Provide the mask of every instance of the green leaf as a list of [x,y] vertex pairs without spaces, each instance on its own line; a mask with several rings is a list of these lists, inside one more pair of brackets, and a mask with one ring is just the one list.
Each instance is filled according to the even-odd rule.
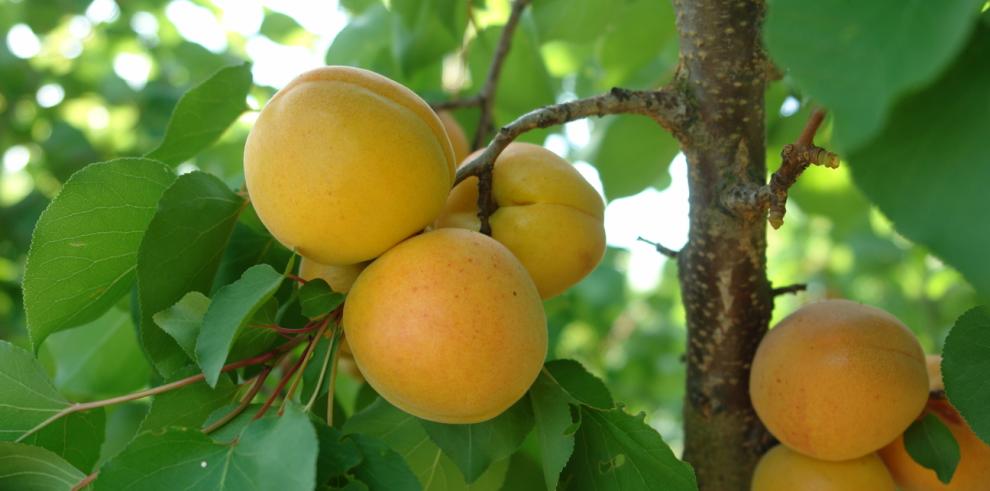
[[[155,396],[147,415],[142,422],[138,433],[150,432],[157,432],[173,426],[192,428],[199,428],[203,423],[214,411],[235,401],[238,387],[226,377],[221,377],[214,388],[209,387],[206,383],[202,382],[193,384]],[[191,375],[192,369],[185,373],[180,372],[171,382]]]
[[565,40],[575,42],[588,42],[596,39],[603,34],[617,8],[615,3],[610,0],[534,0],[532,6],[532,12],[541,42],[556,40]]
[[59,391],[77,400],[89,400],[106,398],[138,390],[147,385],[150,374],[148,364],[138,344],[130,312],[112,307],[103,316],[81,327],[51,335],[43,347],[42,353],[49,356],[54,366],[54,384]]
[[609,201],[638,193],[650,186],[659,186],[661,180],[669,181],[667,170],[671,161],[679,151],[679,144],[670,134],[651,119],[637,116],[621,116],[605,119],[601,130],[596,130],[598,139],[588,160],[599,171],[606,197]]
[[51,416],[69,406],[69,402],[62,398],[31,354],[5,341],[0,341],[0,398],[3,402],[0,406],[0,440],[8,441],[18,439],[26,432]]
[[224,252],[240,214],[245,205],[245,200],[233,192],[218,178],[202,172],[193,172],[180,176],[163,194],[156,213],[148,227],[140,248],[137,267],[138,285],[142,319],[140,332],[142,343],[151,360],[164,376],[188,364],[190,358],[175,340],[155,324],[153,315],[171,307],[190,291],[209,292]]
[[399,453],[411,469],[424,491],[494,491],[499,490],[505,478],[508,465],[508,461],[502,461],[493,465],[479,478],[469,486],[455,463],[438,447],[431,440],[418,419],[396,408],[380,397],[375,401],[352,416],[344,426],[344,433],[359,433],[380,438],[393,450]]
[[206,376],[207,383],[211,386],[215,385],[224,364],[238,334],[254,315],[274,294],[283,280],[283,276],[268,265],[257,265],[247,270],[240,279],[222,288],[217,292],[206,313],[196,346],[197,361]]
[[331,478],[343,475],[362,461],[363,457],[359,449],[352,439],[346,438],[338,429],[330,427],[321,421],[312,421],[317,433],[319,445],[319,454],[317,460],[317,484],[324,484]]
[[86,472],[91,471],[99,458],[105,435],[106,413],[102,408],[90,411],[70,414],[50,424],[43,429],[23,440],[22,443],[45,448],[62,457],[75,467]]
[[958,319],[947,337],[943,350],[942,371],[947,396],[952,404],[959,412],[977,435],[990,445],[990,404],[986,404],[990,397],[990,387],[987,383],[987,375],[990,371],[990,307],[980,306],[967,311]]
[[246,63],[239,65],[222,68],[206,80],[184,94],[175,107],[162,142],[158,147],[150,152],[147,156],[172,165],[178,164],[189,159],[215,142],[238,117],[247,109],[246,98],[252,86],[251,64]]
[[89,322],[99,317],[130,289],[135,275],[139,244],[155,210],[155,205],[174,177],[169,169],[159,162],[144,159],[128,158],[90,165],[73,175],[41,216],[35,228],[23,282],[24,300],[29,334],[36,350],[50,334]]
[[573,360],[562,359],[546,362],[544,374],[548,374],[552,380],[558,384],[576,404],[581,404],[600,409],[610,409],[615,406],[612,397],[604,383],[585,369],[579,362]]
[[445,54],[453,51],[460,45],[467,22],[466,2],[454,0],[392,0],[391,7],[396,14],[392,19],[394,36],[393,50],[404,74],[411,74],[420,69],[440,62]]
[[385,6],[376,1],[374,5],[360,15],[353,17],[334,39],[326,54],[326,64],[331,65],[342,65],[363,67],[393,78],[398,74],[398,67],[391,50],[393,36],[391,16]]
[[481,423],[462,425],[441,424],[422,420],[422,425],[431,440],[435,443],[455,462],[469,484],[478,479],[493,463],[507,458],[518,449],[532,429],[534,421],[529,402],[524,398],[495,418]]
[[85,475],[59,456],[43,448],[28,445],[9,442],[0,442],[0,489],[7,490],[58,491],[70,491],[74,485],[83,479]]
[[271,40],[283,44],[294,34],[304,29],[290,16],[277,12],[266,12],[262,23],[258,32]]
[[[0,340],[0,402],[0,441],[14,441],[36,426],[70,405],[57,391],[36,360],[27,351]],[[83,470],[88,470],[98,458],[104,423],[101,410],[86,414],[75,414],[59,419],[23,441],[49,449]]]
[[[505,123],[535,108],[554,103],[556,95],[555,85],[549,74],[538,49],[539,44],[534,38],[532,26],[523,18],[513,37],[512,48],[505,58],[499,83],[496,89],[495,106],[496,124]],[[468,61],[472,84],[466,91],[473,94],[479,90],[487,76],[488,69],[501,33],[501,26],[485,28],[472,41],[468,48]]]
[[192,291],[183,296],[177,303],[170,307],[153,315],[153,320],[157,326],[173,338],[191,360],[196,358],[195,349],[196,341],[201,329],[203,319],[210,304],[210,298],[197,291]]
[[[609,29],[600,39],[598,58],[605,72],[600,84],[605,87],[624,86],[638,71],[651,64],[658,65],[658,68],[667,69],[666,63],[658,63],[662,53],[666,49],[676,48],[677,42],[673,8],[670,2],[660,2],[648,0],[624,2],[620,8],[609,6],[617,11]],[[659,74],[665,70],[658,70]]]
[[290,406],[282,417],[271,414],[249,424],[235,441],[220,444],[198,430],[179,428],[139,435],[122,453],[107,462],[94,484],[96,490],[142,489],[147,491],[184,489],[191,490],[219,490],[272,489],[283,491],[309,491],[315,488],[316,462],[318,447],[316,434],[306,415],[295,406]]
[[147,416],[149,408],[145,401],[137,401],[106,407],[105,437],[100,449],[100,456],[94,469],[98,469],[105,462],[117,454],[126,447],[138,432],[143,421]]
[[339,293],[333,292],[329,286],[324,280],[318,278],[309,281],[302,285],[299,291],[299,301],[301,305],[303,315],[311,319],[314,319],[326,315],[343,303],[345,295]]
[[771,3],[764,26],[764,40],[772,58],[782,68],[787,69],[807,94],[829,108],[836,117],[835,140],[841,150],[853,151],[871,139],[883,126],[885,119],[895,123],[899,118],[887,114],[899,97],[926,85],[939,75],[963,47],[973,28],[983,0],[959,0],[937,3],[922,1],[905,2],[890,0],[851,3],[843,0],[828,0],[810,3],[800,0],[777,0]]
[[942,483],[949,483],[957,467],[960,457],[960,450],[959,445],[951,432],[940,419],[932,414],[928,414],[923,418],[913,423],[904,433],[904,441],[905,449],[915,462],[926,468],[934,470]]
[[666,491],[694,491],[699,488],[693,471],[689,465],[677,459],[658,433],[643,421],[642,416],[632,416],[619,409],[600,411],[583,407],[581,411],[582,423],[576,437],[574,456],[565,468],[563,480],[569,482],[571,490],[597,490],[662,489]]
[[990,298],[990,262],[985,259],[990,246],[990,221],[974,217],[974,210],[984,209],[986,204],[986,183],[990,182],[990,165],[986,164],[986,137],[990,132],[990,72],[990,27],[981,27],[955,65],[931,87],[904,99],[892,113],[888,124],[873,142],[848,156],[857,186],[893,221],[898,231],[912,240],[924,245],[962,273],[985,298]]
[[532,406],[540,447],[543,475],[546,485],[546,489],[555,490],[561,473],[573,453],[575,439],[572,432],[567,433],[572,424],[570,405],[571,398],[561,388],[546,372],[542,372],[529,391],[529,398]]
[[357,445],[363,456],[361,463],[353,469],[353,473],[373,491],[392,491],[415,490],[421,489],[420,485],[400,455],[380,440],[363,434],[354,434],[349,437]]

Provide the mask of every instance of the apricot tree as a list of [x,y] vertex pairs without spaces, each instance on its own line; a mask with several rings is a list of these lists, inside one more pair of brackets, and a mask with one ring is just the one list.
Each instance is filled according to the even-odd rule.
[[[653,489],[692,490],[789,489],[821,480],[880,490],[900,486],[966,483],[986,467],[990,409],[990,309],[951,304],[956,322],[942,349],[943,386],[927,388],[922,351],[910,328],[885,312],[838,299],[806,306],[768,332],[779,296],[803,291],[805,284],[780,285],[768,274],[768,237],[781,227],[799,180],[810,166],[849,169],[860,194],[804,198],[801,209],[857,208],[859,222],[889,219],[901,242],[918,244],[961,273],[982,303],[990,294],[990,224],[982,215],[990,172],[984,144],[990,129],[990,25],[984,0],[935,3],[762,1],[524,0],[479,2],[344,0],[351,22],[333,39],[323,68],[300,74],[277,92],[254,82],[250,64],[227,63],[177,99],[160,134],[138,134],[119,158],[90,164],[92,152],[51,150],[51,198],[33,226],[22,285],[27,338],[22,346],[0,340],[0,489]],[[593,160],[609,201],[658,184],[674,154],[683,153],[688,169],[690,233],[684,248],[654,247],[675,262],[687,336],[684,348],[683,455],[678,458],[656,430],[615,400],[607,385],[573,359],[545,359],[556,334],[544,301],[562,294],[592,272],[606,254],[604,201],[568,162],[541,146],[547,130],[588,118],[605,118]],[[141,371],[99,374],[119,382],[103,397],[77,398],[53,383],[39,354],[57,336],[110,327],[130,337]],[[3,123],[32,118],[23,101],[7,95],[14,69],[0,78]],[[259,104],[249,133],[227,146],[223,138],[248,109],[246,99]],[[138,400],[150,402],[132,428],[122,428],[111,409]],[[39,12],[11,2],[33,28],[50,31]],[[179,66],[187,51],[162,49],[157,56]],[[76,134],[57,122],[47,131],[73,141]],[[664,221],[664,209],[642,219]]]

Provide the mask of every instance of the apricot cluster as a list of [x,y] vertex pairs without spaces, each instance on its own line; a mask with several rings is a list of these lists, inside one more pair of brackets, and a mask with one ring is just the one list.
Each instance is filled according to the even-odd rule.
[[990,446],[977,436],[957,411],[944,397],[944,387],[941,374],[941,356],[931,355],[927,359],[931,395],[922,415],[933,414],[945,424],[953,435],[960,448],[960,460],[949,483],[941,483],[933,470],[923,467],[913,460],[904,447],[903,436],[899,437],[878,452],[899,487],[904,491],[980,491],[990,488]]
[[449,113],[437,114],[412,91],[376,73],[355,68],[331,66],[304,73],[277,92],[261,112],[249,136],[244,155],[246,187],[259,217],[279,242],[303,256],[298,274],[304,279],[323,278],[335,292],[347,292],[342,321],[345,337],[341,352],[352,357],[360,375],[389,402],[420,418],[446,423],[476,423],[497,416],[521,398],[538,375],[547,352],[547,330],[542,300],[560,293],[588,274],[599,262],[605,250],[602,199],[571,165],[540,146],[511,144],[494,164],[494,195],[500,208],[491,216],[493,238],[480,233],[476,215],[477,185],[470,178],[451,191],[456,166],[470,150],[463,130]]
[[757,467],[753,482],[753,491],[790,490],[894,490],[894,481],[875,452],[897,438],[921,413],[928,398],[928,375],[923,351],[913,333],[896,318],[883,310],[845,300],[829,300],[805,306],[783,320],[767,334],[757,350],[751,369],[750,394],[756,414],[782,445],[763,456]]

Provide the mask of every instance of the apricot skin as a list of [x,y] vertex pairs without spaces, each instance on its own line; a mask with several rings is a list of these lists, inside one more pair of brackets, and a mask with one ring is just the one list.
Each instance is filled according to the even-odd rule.
[[923,352],[915,336],[896,318],[882,310],[845,300],[829,300],[805,306],[783,320],[765,336],[754,358],[750,380],[750,395],[757,414],[773,435],[790,448],[809,456],[825,460],[849,460],[874,452],[893,440],[906,429],[922,410],[928,395],[928,381]]
[[401,85],[375,73],[357,68],[330,66],[303,73],[279,91],[262,110],[249,135],[245,148],[244,169],[247,189],[259,217],[275,237],[287,247],[318,262],[329,265],[352,264],[371,259],[430,224],[440,210],[449,191],[456,165],[448,138],[438,117],[422,99]]
[[384,254],[361,273],[352,287],[345,305],[343,319],[345,334],[358,367],[370,385],[389,402],[415,416],[440,423],[464,424],[481,422],[497,416],[521,398],[539,374],[547,351],[546,321],[541,300],[531,278],[510,251],[496,241],[479,233],[460,229],[440,229],[408,239]]
[[[598,265],[605,251],[604,201],[572,165],[543,147],[526,143],[512,143],[499,155],[493,171],[493,196],[499,207],[491,216],[492,237],[507,246],[528,270],[544,299],[554,297],[582,279]],[[452,227],[479,230],[480,224],[476,215],[477,179],[473,177],[458,184],[451,193],[443,212],[436,222],[437,228]]]
[[300,261],[299,270],[299,276],[305,280],[311,280],[317,278],[324,279],[333,291],[340,293],[347,293],[359,274],[367,265],[367,263],[361,263],[350,265],[329,265],[321,264],[304,256]]
[[823,461],[802,455],[782,445],[778,445],[766,453],[755,468],[751,491],[895,491],[895,486],[893,480],[880,459],[873,453],[855,459],[843,461]]
[[440,111],[438,115],[451,143],[456,163],[461,163],[471,152],[468,140],[463,128],[455,118],[448,111]]
[[[946,399],[930,399],[924,413],[933,413],[947,426],[954,436],[960,448],[960,459],[952,478],[948,484],[941,483],[934,472],[916,463],[905,450],[902,436],[878,452],[900,488],[904,491],[982,491],[990,488],[990,445],[979,439],[951,404]],[[934,355],[927,358],[932,390],[943,390],[940,365],[941,356]]]

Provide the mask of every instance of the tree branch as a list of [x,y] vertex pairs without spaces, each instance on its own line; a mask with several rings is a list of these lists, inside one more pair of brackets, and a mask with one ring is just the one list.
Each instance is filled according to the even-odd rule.
[[768,184],[755,188],[738,187],[728,191],[725,203],[728,208],[738,212],[747,213],[755,212],[760,213],[769,212],[768,219],[773,229],[779,229],[783,223],[789,189],[810,165],[819,165],[834,169],[839,166],[839,159],[837,155],[823,148],[814,145],[813,139],[825,116],[825,110],[815,109],[798,139],[792,144],[785,145],[781,152],[782,164],[771,176]]
[[[26,438],[61,418],[71,414],[125,402],[136,400],[174,390],[204,380],[205,375],[202,373],[145,390],[112,398],[84,403],[75,403],[61,410],[29,430],[16,439],[15,442],[21,442]],[[264,363],[290,350],[307,338],[304,336],[299,336],[273,350],[260,355],[228,364],[221,368],[221,372],[226,372],[245,367]]]
[[613,88],[610,92],[592,97],[547,106],[528,112],[500,129],[486,149],[478,156],[458,169],[454,185],[469,177],[478,176],[487,169],[492,167],[496,158],[513,141],[522,134],[532,130],[551,127],[569,122],[594,116],[599,117],[616,114],[639,114],[652,117],[662,126],[677,135],[689,120],[689,108],[684,96],[672,88],[666,87],[658,90],[641,91]]
[[489,218],[497,207],[491,195],[491,173],[495,160],[510,143],[523,133],[536,129],[550,127],[593,116],[599,117],[614,114],[639,114],[649,116],[677,136],[690,120],[688,103],[682,94],[669,86],[658,90],[642,91],[613,88],[610,92],[596,96],[543,107],[525,114],[500,129],[486,149],[479,155],[459,168],[456,175],[454,186],[469,177],[479,177],[478,215],[480,220],[482,233],[490,234]]
[[774,297],[787,294],[795,294],[799,292],[807,290],[807,284],[794,284],[781,287],[771,288],[771,295]]
[[656,251],[665,256],[672,259],[677,259],[678,251],[668,248],[659,243],[651,241],[642,237],[638,237],[637,240],[648,244],[654,247]]
[[436,111],[450,110],[471,107],[475,107],[480,105],[482,99],[480,95],[475,95],[470,97],[431,103],[431,107]]
[[522,14],[530,0],[513,0],[510,15],[503,28],[485,81],[478,95],[480,99],[479,105],[481,112],[473,143],[473,148],[480,148],[494,128],[493,111],[494,95],[505,59],[510,51],[513,36]]

